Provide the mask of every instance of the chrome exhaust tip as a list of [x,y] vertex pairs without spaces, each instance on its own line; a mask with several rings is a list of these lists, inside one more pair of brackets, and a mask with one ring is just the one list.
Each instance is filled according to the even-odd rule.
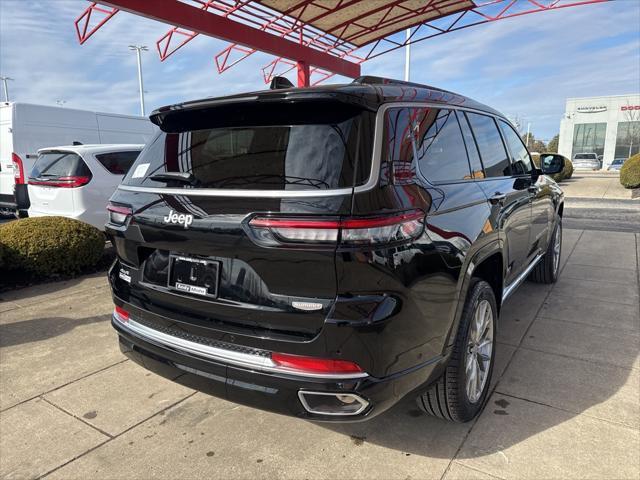
[[300,401],[307,412],[320,415],[343,416],[351,416],[360,414],[369,406],[369,402],[355,393],[336,393],[308,391],[299,391],[298,394]]

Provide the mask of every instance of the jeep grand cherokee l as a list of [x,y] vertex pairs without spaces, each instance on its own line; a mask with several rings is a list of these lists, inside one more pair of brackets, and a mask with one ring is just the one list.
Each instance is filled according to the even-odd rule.
[[[495,354],[496,323],[502,303],[526,277],[549,284],[557,279],[562,236],[563,194],[555,183],[532,165],[530,155],[510,123],[496,111],[461,95],[421,85],[364,77],[348,85],[266,91],[184,103],[158,109],[150,117],[162,132],[149,142],[110,201],[107,231],[118,253],[109,275],[115,307],[112,323],[118,333],[122,351],[144,367],[183,384],[235,402],[314,420],[352,421],[372,418],[408,395],[415,395],[425,412],[454,421],[470,421],[486,402]],[[543,165],[549,175],[562,169],[562,156]]]

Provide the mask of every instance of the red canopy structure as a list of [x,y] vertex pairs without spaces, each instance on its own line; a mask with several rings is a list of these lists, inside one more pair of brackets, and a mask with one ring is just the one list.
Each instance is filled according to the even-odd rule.
[[[228,41],[229,45],[214,56],[217,70],[221,73],[236,65],[257,51],[268,53],[277,57],[262,69],[265,82],[269,82],[274,75],[282,75],[297,67],[299,87],[320,82],[336,74],[354,78],[360,75],[360,65],[366,61],[402,47],[465,28],[523,15],[583,5],[601,3],[611,0],[160,0],[101,0],[91,4],[75,21],[76,31],[81,45],[120,10],[174,25],[155,43],[162,62],[168,58],[198,35],[205,35]],[[403,40],[396,39],[393,34],[412,27],[412,34]]]

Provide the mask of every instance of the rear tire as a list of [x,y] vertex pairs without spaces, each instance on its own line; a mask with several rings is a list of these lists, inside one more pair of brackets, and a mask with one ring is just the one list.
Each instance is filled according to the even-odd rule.
[[489,390],[495,355],[495,339],[497,308],[493,290],[487,282],[477,278],[473,278],[465,304],[450,360],[442,376],[417,398],[418,406],[428,414],[454,422],[466,422],[472,420],[484,407]]
[[537,283],[550,284],[555,283],[558,278],[560,263],[562,243],[562,226],[561,217],[558,217],[554,231],[548,246],[547,250],[542,258],[534,268],[529,276],[529,280]]

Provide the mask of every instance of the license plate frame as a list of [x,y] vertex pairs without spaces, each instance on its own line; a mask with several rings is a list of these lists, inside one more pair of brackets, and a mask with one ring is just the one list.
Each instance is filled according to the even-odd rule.
[[[167,280],[167,288],[178,293],[195,295],[199,297],[216,298],[218,297],[221,264],[219,261],[187,256],[178,254],[170,253],[169,258],[169,264]],[[191,277],[186,280],[177,277],[184,274],[184,272],[178,272],[177,262],[181,262],[189,266]],[[213,289],[205,283],[207,274],[214,279]],[[193,281],[194,263],[197,268],[197,278]]]

